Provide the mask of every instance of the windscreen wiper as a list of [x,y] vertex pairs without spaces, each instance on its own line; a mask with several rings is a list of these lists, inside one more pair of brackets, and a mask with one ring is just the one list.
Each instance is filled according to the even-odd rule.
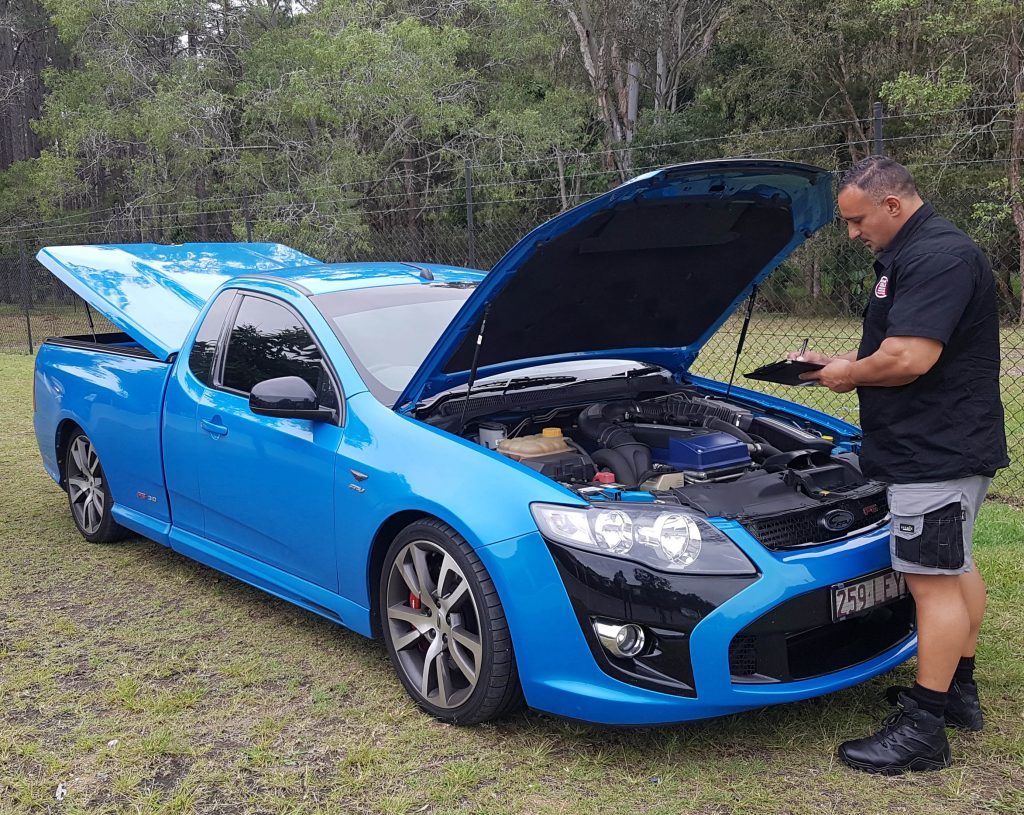
[[504,391],[522,389],[548,385],[565,384],[577,381],[576,377],[567,375],[553,376],[522,377],[518,377],[508,380],[505,384]]

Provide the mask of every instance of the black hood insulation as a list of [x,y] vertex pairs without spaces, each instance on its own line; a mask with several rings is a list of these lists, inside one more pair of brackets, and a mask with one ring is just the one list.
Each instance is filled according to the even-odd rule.
[[[517,360],[573,353],[635,348],[676,348],[696,343],[793,237],[793,220],[788,198],[780,194],[771,199],[737,199],[689,198],[632,202],[594,216],[540,247],[491,302],[485,337],[480,348],[479,367]],[[470,369],[479,325],[466,336],[443,368],[449,373]]]

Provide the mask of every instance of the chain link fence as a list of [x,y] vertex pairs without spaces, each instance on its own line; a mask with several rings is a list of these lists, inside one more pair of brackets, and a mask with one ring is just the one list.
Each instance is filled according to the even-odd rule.
[[[409,224],[358,225],[348,229],[288,228],[287,217],[277,221],[265,213],[257,222],[243,209],[218,224],[178,218],[172,231],[162,222],[149,225],[144,219],[104,224],[102,232],[93,227],[62,230],[58,241],[48,234],[7,245],[7,254],[0,254],[0,353],[31,353],[45,337],[113,330],[109,323],[39,265],[33,256],[44,243],[127,243],[145,241],[237,240],[280,241],[327,262],[402,260],[489,268],[534,226],[557,212],[560,202],[554,201],[549,212],[531,219],[506,215],[497,204],[480,204],[472,221],[466,218],[465,203],[435,209],[431,216]],[[744,349],[737,364],[736,357],[742,314],[732,316],[702,351],[693,368],[695,373],[727,382],[736,362],[736,384],[796,401],[858,423],[856,395],[836,394],[821,388],[789,388],[744,380],[742,373],[779,358],[808,339],[811,349],[838,354],[858,347],[861,313],[874,281],[870,254],[848,241],[844,226],[837,224],[821,230],[778,269],[760,290]],[[1024,326],[1020,323],[1021,303],[1018,240],[1006,218],[994,224],[978,220],[979,196],[977,190],[962,190],[957,194],[932,192],[928,197],[940,212],[965,228],[983,245],[992,263],[1000,298],[1002,326],[1002,389],[1008,438],[1014,463],[997,477],[994,490],[1004,496],[1024,493]]]

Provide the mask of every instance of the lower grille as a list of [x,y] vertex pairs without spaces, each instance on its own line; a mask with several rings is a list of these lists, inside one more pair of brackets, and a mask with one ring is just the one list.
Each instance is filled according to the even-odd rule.
[[739,632],[730,644],[729,655],[730,672],[735,683],[769,683],[801,680],[839,671],[876,657],[906,639],[915,631],[915,608],[912,598],[908,596],[855,617],[837,622],[831,620],[830,589],[822,588],[794,598],[778,606]]
[[[888,512],[888,506],[885,488],[876,485],[872,491],[864,495],[850,497],[822,505],[780,514],[741,521],[745,529],[768,549],[776,550],[832,541],[873,525],[884,519]],[[830,528],[829,522],[836,512],[846,512],[852,516],[852,522],[840,531]]]
[[755,637],[739,636],[733,639],[729,649],[729,660],[730,674],[734,677],[748,677],[757,673],[757,641]]

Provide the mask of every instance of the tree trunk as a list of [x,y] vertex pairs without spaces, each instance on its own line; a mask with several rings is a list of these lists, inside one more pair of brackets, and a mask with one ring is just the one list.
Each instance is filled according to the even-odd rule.
[[209,240],[207,220],[207,215],[204,209],[204,200],[206,197],[206,186],[204,174],[201,171],[196,178],[196,189],[197,205],[200,209],[197,218],[197,223],[200,240],[204,242]]
[[[593,26],[589,5],[585,0],[579,4],[580,15],[570,8],[566,11],[576,31],[584,69],[590,83],[600,118],[606,129],[606,143],[611,148],[624,142],[624,129],[613,87],[614,77],[609,76],[615,67],[607,62],[614,60],[615,43],[608,43],[607,32],[599,40]],[[620,176],[625,177],[624,168],[615,150],[610,150],[607,159],[608,168],[619,170]]]
[[7,0],[0,0],[0,18],[4,21],[0,28],[0,171],[8,168],[13,162],[37,157],[44,145],[29,123],[41,115],[45,91],[41,75],[44,70],[51,67],[61,67],[64,63],[57,45],[56,33],[41,5],[35,0],[14,4]]

